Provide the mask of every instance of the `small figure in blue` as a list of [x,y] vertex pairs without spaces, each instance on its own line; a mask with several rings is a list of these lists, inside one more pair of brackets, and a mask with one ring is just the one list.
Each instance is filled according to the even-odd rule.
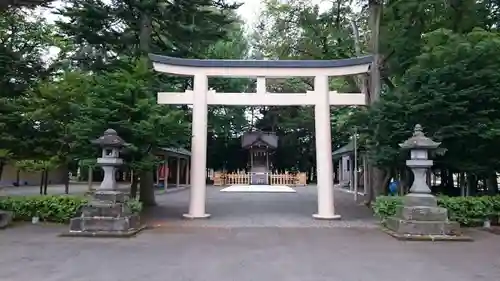
[[397,180],[393,179],[391,179],[391,182],[390,182],[388,187],[389,191],[389,195],[392,196],[396,196],[398,192],[398,185],[399,185]]

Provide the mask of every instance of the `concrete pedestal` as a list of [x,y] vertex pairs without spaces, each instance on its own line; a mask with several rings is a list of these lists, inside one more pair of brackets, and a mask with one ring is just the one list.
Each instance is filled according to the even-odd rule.
[[437,206],[437,200],[432,194],[423,194],[413,193],[405,196],[403,205],[397,207],[396,214],[394,217],[389,217],[385,223],[386,232],[392,236],[401,240],[428,240],[432,241],[441,240],[449,240],[468,241],[473,240],[469,237],[463,236],[458,222],[449,221],[447,209]]
[[7,211],[0,210],[0,229],[3,228],[7,227],[12,221],[12,219],[13,217],[11,212]]
[[145,228],[140,224],[140,218],[137,214],[132,214],[126,203],[128,197],[125,193],[118,191],[97,191],[93,196],[93,200],[83,207],[79,216],[71,219],[70,224],[70,228],[68,232],[61,234],[65,236],[100,237],[129,237],[134,235]]

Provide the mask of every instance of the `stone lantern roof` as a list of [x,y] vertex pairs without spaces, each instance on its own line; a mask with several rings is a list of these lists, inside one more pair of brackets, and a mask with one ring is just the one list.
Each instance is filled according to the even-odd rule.
[[102,136],[95,140],[91,141],[92,144],[94,144],[98,145],[102,147],[123,147],[127,145],[127,144],[122,138],[118,136],[117,132],[113,129],[107,129]]
[[414,131],[413,136],[408,139],[399,145],[401,148],[406,149],[435,149],[441,144],[440,142],[436,142],[429,138],[425,136],[425,135],[422,130],[422,126],[419,124],[417,124],[414,129]]

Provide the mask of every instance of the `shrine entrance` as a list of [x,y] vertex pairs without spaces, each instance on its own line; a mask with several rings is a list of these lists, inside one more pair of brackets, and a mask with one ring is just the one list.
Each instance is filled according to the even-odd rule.
[[[159,92],[157,99],[159,104],[193,105],[191,155],[191,184],[189,204],[189,212],[183,217],[192,218],[206,218],[210,216],[206,211],[206,201],[207,123],[208,105],[285,106],[310,105],[314,106],[316,155],[317,167],[317,213],[312,216],[318,219],[340,219],[340,215],[335,212],[334,199],[334,181],[331,140],[330,106],[351,105],[365,105],[365,93],[340,93],[329,90],[329,77],[364,74],[368,73],[373,58],[370,56],[339,60],[280,60],[276,61],[262,60],[243,60],[183,59],[151,54],[150,58],[156,71],[176,75],[193,76],[193,90],[187,90],[183,92]],[[208,88],[208,77],[257,77],[257,93],[219,93]],[[266,78],[281,78],[292,77],[314,77],[314,89],[305,93],[268,93],[266,89]]]

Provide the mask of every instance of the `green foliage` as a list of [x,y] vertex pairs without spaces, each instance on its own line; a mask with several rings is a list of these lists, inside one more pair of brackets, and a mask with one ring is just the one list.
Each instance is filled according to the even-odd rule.
[[87,201],[87,199],[82,197],[70,196],[55,195],[53,196],[40,196],[6,197],[0,198],[0,209],[13,212],[14,216],[14,220],[23,221],[31,221],[31,217],[38,216],[42,221],[63,223],[68,222]]
[[57,167],[57,160],[54,158],[52,158],[48,160],[20,160],[16,162],[16,167],[21,170],[30,172],[43,171],[49,171],[52,169]]
[[383,221],[389,217],[395,215],[397,206],[401,205],[403,204],[402,199],[402,197],[398,196],[378,196],[373,204],[372,202],[372,208],[376,216]]
[[410,136],[414,125],[418,123],[423,125],[426,135],[442,143],[447,152],[444,156],[437,158],[437,164],[453,169],[483,174],[499,168],[500,159],[499,155],[490,153],[500,139],[500,75],[497,70],[500,65],[500,34],[479,29],[475,29],[466,34],[458,34],[448,30],[437,30],[424,36],[423,52],[416,59],[416,63],[406,71],[399,88],[384,95],[381,100],[367,111],[360,112],[351,120],[354,125],[358,126],[365,139],[371,140],[366,144],[370,149],[372,160],[378,165],[384,167],[401,167],[406,156],[397,145]]
[[128,207],[133,214],[138,214],[142,211],[143,207],[143,203],[136,199],[131,199],[126,202],[126,203]]
[[500,215],[500,196],[482,196],[478,197],[440,197],[438,201],[439,206],[449,209],[450,219],[457,221],[464,225],[476,225],[483,222],[486,219],[492,216],[497,217]]
[[120,69],[103,73],[92,77],[87,84],[74,84],[73,90],[87,96],[86,102],[80,104],[80,116],[69,125],[69,131],[78,142],[78,147],[81,154],[90,158],[98,150],[90,143],[90,139],[99,137],[107,128],[114,128],[122,138],[129,144],[125,155],[135,166],[136,162],[143,162],[141,166],[150,162],[148,154],[160,146],[179,146],[187,141],[189,137],[189,126],[186,122],[186,117],[183,111],[172,107],[157,104],[155,97],[154,76],[146,61],[140,60],[128,69]]
[[97,161],[94,157],[93,159],[84,159],[80,160],[78,164],[82,167],[86,167],[92,169],[96,167],[97,165]]
[[[88,203],[88,198],[84,197],[63,195],[53,195],[49,196],[20,196],[4,197],[0,198],[0,209],[2,210],[11,211],[14,215],[14,220],[21,221],[31,221],[32,217],[38,216],[41,221],[62,223],[66,223],[78,213],[82,206]],[[142,209],[142,203],[137,200],[132,199],[125,202],[133,214],[139,214]]]
[[39,155],[39,157],[48,157],[55,156],[59,162],[65,163],[70,161],[77,156],[81,156],[77,152],[81,150],[81,145],[76,137],[71,130],[71,124],[80,118],[82,106],[88,99],[87,94],[90,86],[91,77],[80,72],[65,72],[60,74],[57,81],[47,80],[41,82],[34,89],[29,92],[30,98],[26,103],[25,118],[25,122],[37,129],[36,137],[30,141],[30,146],[34,147],[33,155]]
[[430,0],[410,1],[386,0],[381,25],[381,50],[384,57],[383,75],[398,85],[400,80],[408,68],[417,64],[417,58],[422,52],[425,39],[422,35],[444,28],[458,34],[471,32],[475,28],[481,28],[492,32],[499,27],[499,1],[448,1]]
[[28,99],[30,89],[40,81],[50,76],[54,72],[52,61],[44,56],[48,48],[57,45],[54,39],[55,33],[55,27],[49,24],[42,18],[32,11],[28,10],[7,10],[0,12],[0,138],[1,148],[10,150],[14,159],[30,158],[33,147],[30,140],[34,139],[35,129],[32,125],[25,122],[25,103]]
[[12,157],[13,156],[10,150],[6,149],[0,149],[0,163],[3,164],[4,164],[9,161]]
[[[500,196],[459,197],[438,196],[438,206],[446,208],[448,210],[449,220],[456,221],[465,226],[477,225],[490,217],[496,217],[500,216]],[[404,203],[401,196],[379,196],[376,200],[372,207],[376,216],[380,218],[383,222],[387,218],[396,214],[396,208]]]
[[[358,16],[352,10],[348,3],[344,1],[339,1],[326,10],[322,9],[311,1],[298,0],[286,1],[266,0],[261,15],[252,35],[253,56],[259,58],[263,57],[269,59],[315,59],[319,60],[342,59],[356,56],[356,50],[352,23]],[[315,131],[314,111],[312,107],[271,107],[259,107],[255,110],[262,116],[255,124],[256,129],[276,132],[279,137],[279,144],[273,162],[278,169],[297,169],[303,171],[308,171],[315,167],[316,154],[314,137]],[[333,149],[337,149],[348,142],[353,130],[353,125],[347,123],[348,117],[352,112],[357,110],[352,107],[337,107],[332,110],[331,116]],[[286,79],[267,79],[269,90],[273,92],[302,93],[313,89],[313,79],[301,77]],[[330,80],[330,89],[342,92],[359,92],[360,88],[355,77],[335,77]],[[362,38],[360,44],[361,52],[365,49]]]
[[70,4],[59,10],[59,14],[70,19],[66,21],[61,21],[57,23],[67,38],[71,38],[74,49],[72,59],[78,67],[95,71],[107,70],[128,65],[136,59],[148,52],[161,53],[181,57],[203,57],[207,48],[213,43],[227,36],[227,32],[235,22],[236,18],[232,13],[240,5],[236,4],[229,4],[224,1],[192,0],[176,1],[116,1],[112,2],[99,0],[70,0]]

